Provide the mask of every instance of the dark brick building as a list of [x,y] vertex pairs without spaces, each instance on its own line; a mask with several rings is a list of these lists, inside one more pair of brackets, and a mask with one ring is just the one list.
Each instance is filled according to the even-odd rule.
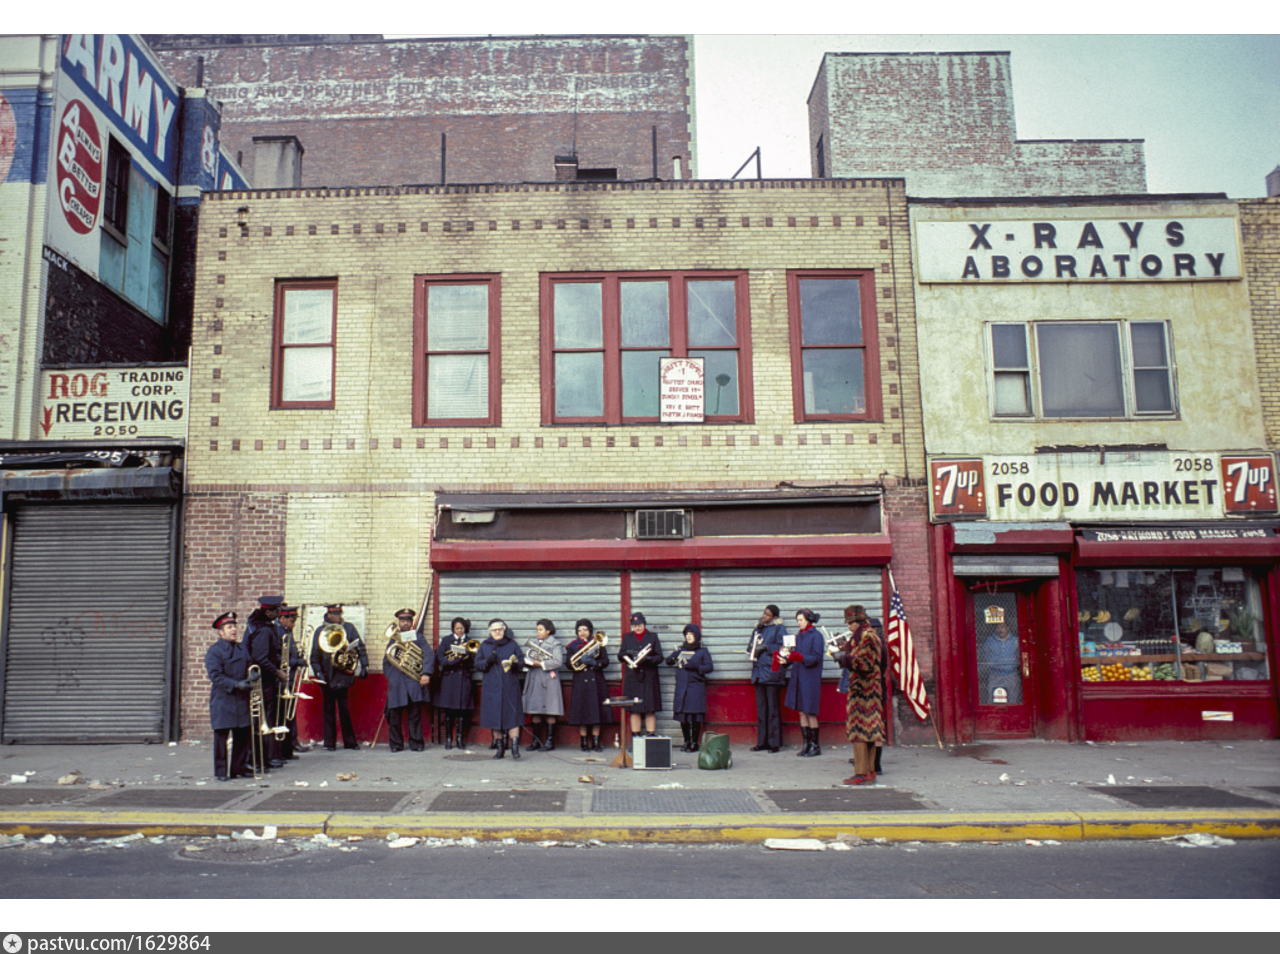
[[[212,100],[223,104],[223,141],[257,187],[269,186],[255,166],[255,138],[296,136],[305,152],[301,186],[330,186],[542,181],[556,178],[556,156],[577,156],[577,175],[561,170],[561,177],[616,179],[689,178],[693,163],[692,40],[684,36],[594,36],[387,40],[367,35],[147,35],[163,63],[184,86],[204,86]],[[683,175],[674,174],[677,156]]]

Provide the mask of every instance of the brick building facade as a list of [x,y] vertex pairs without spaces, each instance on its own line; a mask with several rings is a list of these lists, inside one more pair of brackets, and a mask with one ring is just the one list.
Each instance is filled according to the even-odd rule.
[[[744,735],[753,716],[742,654],[761,603],[778,602],[788,618],[811,598],[835,634],[844,603],[862,601],[883,617],[885,572],[891,565],[910,614],[926,682],[932,687],[927,514],[905,193],[901,180],[787,180],[755,182],[587,183],[246,192],[207,197],[201,214],[187,492],[182,724],[188,738],[208,732],[200,661],[213,615],[277,590],[306,607],[342,600],[366,614],[371,659],[381,659],[381,629],[398,607],[419,604],[434,581],[427,631],[435,637],[455,613],[479,620],[506,613],[522,642],[537,616],[550,614],[564,630],[594,604],[596,625],[616,637],[630,608],[644,609],[669,642],[690,618],[700,619],[717,660],[709,721]],[[643,392],[655,379],[630,373],[629,317],[660,312],[669,353],[701,357],[707,366],[706,421],[663,425]],[[637,509],[680,509],[692,528],[678,539],[640,539]],[[431,336],[457,333],[447,302],[484,301],[467,327],[489,329],[466,355]],[[564,342],[584,295],[602,303],[604,339],[595,346]],[[307,301],[321,303],[305,356],[289,328]],[[844,714],[829,665],[822,715],[834,738]],[[823,354],[822,314],[853,332]],[[499,593],[526,584],[548,587],[545,604]],[[933,735],[899,711],[900,739]],[[597,406],[577,388],[602,366]],[[310,391],[286,370],[291,362],[311,362]],[[457,371],[459,359],[485,382],[472,392]],[[375,725],[382,704],[375,688],[363,704]],[[452,401],[459,392],[475,394],[469,407]]]
[[[149,35],[149,41],[179,81],[195,87],[199,75],[211,98],[223,104],[223,141],[240,159],[252,184],[270,186],[255,169],[254,137],[296,136],[305,151],[301,184],[307,187],[541,181],[555,178],[554,157],[577,155],[580,175],[622,179],[689,178],[694,165],[692,39],[684,36],[499,37],[454,39],[371,40],[365,37],[181,36]],[[684,175],[673,175],[673,158],[679,157]]]
[[1244,266],[1248,283],[1253,326],[1254,345],[1257,358],[1263,418],[1266,430],[1268,449],[1280,449],[1280,265],[1280,195],[1263,199],[1239,200],[1239,207]]
[[809,97],[810,156],[813,176],[904,176],[911,196],[1002,196],[1132,194],[1146,191],[1143,140],[1018,140],[1016,134],[1010,55],[1004,52],[962,53],[825,53]]

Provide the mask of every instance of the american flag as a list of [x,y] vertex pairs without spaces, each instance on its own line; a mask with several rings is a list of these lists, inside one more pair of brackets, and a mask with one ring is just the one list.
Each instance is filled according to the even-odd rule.
[[886,634],[892,670],[899,689],[905,696],[919,719],[923,721],[929,717],[930,709],[926,691],[921,678],[910,629],[905,616],[905,608],[890,571],[889,580],[892,589]]

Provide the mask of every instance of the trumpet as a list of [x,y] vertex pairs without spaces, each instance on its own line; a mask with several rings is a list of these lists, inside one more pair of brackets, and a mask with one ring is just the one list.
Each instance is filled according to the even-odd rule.
[[634,658],[624,657],[628,666],[633,669],[637,668],[640,662],[649,654],[653,647],[652,644],[646,644]]
[[605,631],[597,631],[586,643],[570,657],[570,665],[576,671],[582,671],[586,669],[585,659],[589,655],[593,658],[597,656],[602,649],[607,646],[608,640]]
[[761,637],[759,630],[754,630],[749,648],[746,650],[738,650],[737,652],[748,655],[749,659],[754,663],[758,657],[757,651],[760,645]]
[[450,660],[457,660],[463,658],[468,655],[473,655],[477,653],[480,645],[480,640],[471,640],[466,642],[455,642],[450,645],[445,654],[446,658]]

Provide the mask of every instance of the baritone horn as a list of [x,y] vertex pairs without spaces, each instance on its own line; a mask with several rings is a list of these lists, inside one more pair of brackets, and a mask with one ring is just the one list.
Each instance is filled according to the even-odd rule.
[[389,640],[385,655],[386,661],[410,678],[417,680],[421,678],[423,666],[423,652],[412,635],[412,631],[401,631],[397,622],[393,621],[388,627],[384,634]]
[[586,643],[570,657],[570,665],[576,671],[583,671],[586,667],[585,660],[588,655],[593,658],[607,646],[608,640],[605,631],[597,631]]
[[334,667],[349,674],[354,674],[359,661],[359,653],[348,641],[345,628],[342,624],[330,623],[322,627],[316,634],[316,638],[322,651],[332,655]]

